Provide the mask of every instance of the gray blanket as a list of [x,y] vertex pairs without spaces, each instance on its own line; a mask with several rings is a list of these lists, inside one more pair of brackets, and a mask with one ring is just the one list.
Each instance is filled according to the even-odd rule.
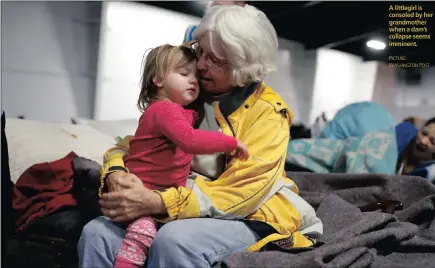
[[[228,267],[232,268],[241,267],[298,267],[314,268],[318,267],[339,268],[343,267],[360,268],[364,267],[401,268],[409,267],[416,268],[435,267],[435,186],[418,177],[377,175],[371,174],[324,174],[288,173],[289,177],[295,181],[299,187],[301,196],[314,206],[324,225],[324,245],[305,252],[293,250],[286,252],[275,251],[252,253],[240,253],[227,258],[224,263]],[[384,199],[397,200],[403,202],[403,210],[398,210],[393,215],[376,211],[363,213],[359,208],[370,203]]]

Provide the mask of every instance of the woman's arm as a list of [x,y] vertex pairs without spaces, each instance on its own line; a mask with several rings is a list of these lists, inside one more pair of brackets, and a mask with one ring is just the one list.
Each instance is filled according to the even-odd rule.
[[103,190],[105,187],[105,185],[110,185],[110,182],[106,184],[106,180],[108,180],[108,175],[115,172],[122,171],[128,173],[128,169],[125,166],[123,158],[128,155],[129,145],[129,141],[132,136],[128,135],[121,140],[116,146],[110,149],[104,154],[103,161],[103,165],[101,169],[100,185],[99,192],[99,197],[102,197]]
[[112,183],[118,185],[122,190],[114,192],[104,193],[100,201],[101,208],[103,215],[110,217],[113,222],[125,222],[137,219],[142,216],[157,215],[161,215],[161,217],[167,217],[166,208],[159,194],[145,187],[140,179],[134,174],[123,172],[114,172],[109,174],[107,179]]

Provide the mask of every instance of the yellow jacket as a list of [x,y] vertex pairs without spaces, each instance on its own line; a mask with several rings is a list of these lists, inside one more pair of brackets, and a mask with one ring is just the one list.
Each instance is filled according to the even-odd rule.
[[[215,116],[224,134],[233,135],[247,146],[250,154],[249,160],[243,162],[236,158],[230,157],[224,172],[217,180],[211,181],[199,176],[195,180],[192,189],[186,187],[172,188],[159,192],[167,209],[169,217],[159,221],[169,221],[177,219],[204,217],[211,217],[223,219],[242,219],[262,237],[260,241],[249,248],[248,251],[258,251],[270,242],[283,247],[303,247],[312,246],[314,241],[303,234],[323,232],[322,223],[316,216],[314,209],[298,195],[298,187],[286,175],[284,167],[290,133],[290,127],[293,115],[281,97],[269,87],[262,83],[254,86],[251,92],[240,92],[224,105],[220,102],[214,105]],[[127,151],[122,146],[110,149],[105,155],[105,163],[102,169],[102,178],[119,166],[124,167],[123,157]]]

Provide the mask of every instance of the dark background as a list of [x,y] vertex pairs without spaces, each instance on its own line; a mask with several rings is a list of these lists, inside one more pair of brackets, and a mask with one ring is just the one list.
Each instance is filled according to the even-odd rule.
[[[434,18],[427,23],[432,36],[431,40],[420,41],[418,47],[387,48],[382,51],[373,51],[366,46],[366,42],[372,37],[381,38],[388,43],[388,23],[389,5],[422,5],[425,12],[435,12],[435,2],[425,2],[415,1],[411,2],[395,1],[391,2],[377,1],[358,2],[350,1],[345,2],[331,1],[303,1],[295,2],[273,1],[254,1],[249,3],[263,11],[271,21],[280,37],[304,44],[307,49],[314,49],[322,47],[326,47],[361,56],[365,60],[373,60],[388,62],[388,55],[401,56],[406,56],[409,62],[428,62],[435,64],[433,53],[435,49],[435,35]],[[143,3],[168,9],[200,17],[203,15],[205,5],[197,2],[174,2],[164,1],[160,2],[146,1],[140,1]]]

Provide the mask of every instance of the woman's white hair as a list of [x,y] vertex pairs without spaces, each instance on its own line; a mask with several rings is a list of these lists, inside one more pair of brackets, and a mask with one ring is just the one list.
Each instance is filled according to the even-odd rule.
[[[229,62],[231,70],[231,81],[234,86],[242,86],[248,82],[253,81],[262,81],[266,75],[275,70],[278,45],[277,35],[273,26],[264,13],[253,6],[247,5],[241,7],[236,5],[228,6],[217,5],[209,7],[195,32],[195,39],[199,39],[206,34],[209,34],[211,51],[219,58],[224,58]],[[213,38],[218,38],[226,55],[216,54],[213,45]]]

